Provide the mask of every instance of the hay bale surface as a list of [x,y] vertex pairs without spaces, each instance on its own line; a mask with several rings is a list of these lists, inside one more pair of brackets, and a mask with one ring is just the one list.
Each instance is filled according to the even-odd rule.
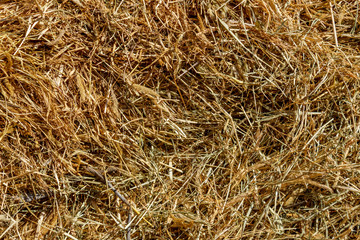
[[[360,234],[359,185],[359,132],[360,126],[359,1],[212,1],[186,1],[22,0],[8,1],[0,1],[0,239],[351,239],[355,239]],[[131,208],[114,193],[114,189],[127,200]],[[130,208],[132,219],[127,219]]]

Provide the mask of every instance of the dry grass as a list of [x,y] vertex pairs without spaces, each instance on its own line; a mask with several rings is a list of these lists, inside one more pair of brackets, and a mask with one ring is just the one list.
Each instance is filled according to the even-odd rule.
[[[2,0],[0,4],[0,183],[0,239],[124,239],[129,225],[131,239],[359,239],[360,229],[359,147],[360,113],[359,1],[300,1],[257,0],[241,1],[207,0],[203,1],[37,0]],[[134,210],[131,222],[127,224],[128,206],[108,187],[112,186],[128,200]],[[103,174],[109,185],[85,170],[90,168]]]

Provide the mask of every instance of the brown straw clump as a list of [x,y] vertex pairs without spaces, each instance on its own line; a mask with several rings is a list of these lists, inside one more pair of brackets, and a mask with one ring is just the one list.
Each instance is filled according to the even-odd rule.
[[360,233],[359,186],[360,77],[359,38],[359,1],[209,1],[34,0],[4,1],[0,4],[0,239],[356,239]]

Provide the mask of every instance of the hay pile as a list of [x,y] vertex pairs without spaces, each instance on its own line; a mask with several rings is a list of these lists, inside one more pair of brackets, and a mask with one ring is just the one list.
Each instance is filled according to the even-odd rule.
[[[5,0],[0,3],[0,201],[0,239],[305,239],[355,239],[360,233],[359,145],[360,117],[359,1],[243,1],[207,0],[203,1],[37,0]],[[113,192],[111,186],[129,202],[131,208]]]

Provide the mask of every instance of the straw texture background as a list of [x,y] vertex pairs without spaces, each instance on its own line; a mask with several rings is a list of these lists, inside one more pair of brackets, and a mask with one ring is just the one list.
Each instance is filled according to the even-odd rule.
[[[200,1],[136,0],[2,0],[0,7],[0,239],[358,239],[360,232],[359,144],[360,116],[359,1],[259,0],[240,1],[208,0]],[[111,190],[110,184],[132,205],[132,220],[128,221],[129,207]]]

